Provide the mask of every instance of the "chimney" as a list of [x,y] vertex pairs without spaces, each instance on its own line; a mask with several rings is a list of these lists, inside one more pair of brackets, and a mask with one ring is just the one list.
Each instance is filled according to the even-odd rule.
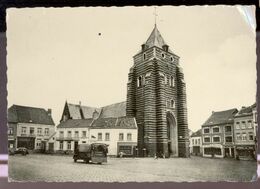
[[146,48],[146,44],[142,44],[141,47],[143,52]]
[[48,109],[47,112],[48,116],[51,116],[52,114],[52,109]]

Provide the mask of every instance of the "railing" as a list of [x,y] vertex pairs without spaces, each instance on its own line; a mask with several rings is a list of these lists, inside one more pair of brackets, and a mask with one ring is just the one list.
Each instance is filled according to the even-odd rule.
[[56,137],[56,140],[61,141],[61,140],[74,141],[79,141],[79,137]]

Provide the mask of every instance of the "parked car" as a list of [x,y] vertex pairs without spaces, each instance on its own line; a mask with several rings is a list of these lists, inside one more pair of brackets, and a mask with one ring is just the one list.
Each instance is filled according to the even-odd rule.
[[77,160],[82,160],[86,162],[87,163],[91,162],[94,163],[102,164],[103,162],[107,162],[108,145],[107,144],[97,143],[94,143],[90,144],[79,144],[77,148],[74,153],[73,160],[74,158],[74,162],[77,162]]
[[17,154],[26,155],[30,153],[28,152],[27,148],[23,147],[20,147],[15,150],[13,149],[9,149],[9,155],[13,155]]

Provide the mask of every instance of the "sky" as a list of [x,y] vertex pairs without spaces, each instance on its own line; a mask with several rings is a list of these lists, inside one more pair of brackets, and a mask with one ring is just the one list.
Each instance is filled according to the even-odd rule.
[[[66,101],[78,104],[80,100],[82,105],[100,107],[126,100],[126,87],[129,69],[133,64],[133,56],[140,50],[141,46],[148,38],[153,29],[155,20],[153,7],[90,7],[68,8],[28,8],[18,9],[12,8],[7,10],[7,43],[8,107],[14,104],[36,107],[51,108],[55,124],[58,125]],[[189,128],[193,131],[198,130],[212,112],[252,105],[256,99],[256,47],[254,27],[254,7],[224,6],[195,6],[191,7],[179,6],[159,6],[156,11],[157,26],[164,39],[174,53],[180,57],[180,64],[183,69],[186,83],[188,118]],[[243,10],[247,10],[246,14]]]

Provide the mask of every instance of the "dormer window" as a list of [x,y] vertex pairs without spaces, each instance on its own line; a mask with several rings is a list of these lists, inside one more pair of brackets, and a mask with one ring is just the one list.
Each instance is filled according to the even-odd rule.
[[169,46],[165,44],[165,45],[162,46],[163,50],[167,52],[168,52],[168,50]]

